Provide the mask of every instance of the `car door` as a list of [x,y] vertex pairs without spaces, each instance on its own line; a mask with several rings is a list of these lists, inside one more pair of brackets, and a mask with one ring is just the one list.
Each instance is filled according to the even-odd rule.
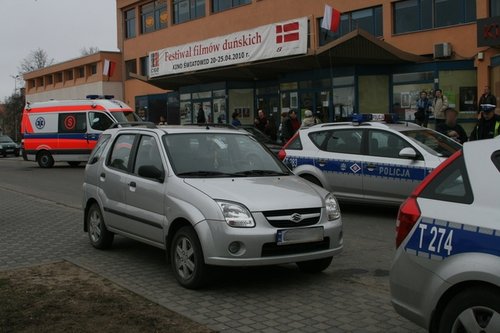
[[164,235],[163,228],[166,221],[165,216],[165,164],[162,158],[161,140],[153,135],[141,135],[138,141],[137,148],[133,165],[133,172],[130,174],[128,183],[126,187],[126,213],[133,221],[129,225],[127,231],[149,242],[153,242],[157,245],[163,244]]
[[129,178],[129,174],[131,167],[132,148],[136,139],[136,134],[130,133],[125,133],[117,136],[115,139],[107,157],[106,162],[99,175],[100,189],[100,195],[103,206],[104,215],[106,223],[113,228],[123,231],[128,229],[127,224],[129,223],[126,211],[126,193],[128,189]]
[[[424,159],[417,148],[402,136],[395,132],[382,129],[370,129],[367,133],[367,143],[368,149],[367,153],[364,157],[363,176],[364,195],[368,199],[399,202],[406,198],[423,178],[427,172]],[[417,155],[415,159],[406,158],[399,156],[401,150],[408,147],[414,149]]]
[[88,124],[89,124],[86,135],[87,142],[89,149],[93,149],[99,138],[100,134],[111,126],[114,122],[106,113],[97,111],[88,111]]
[[363,130],[359,128],[348,128],[346,129],[333,129],[322,131],[312,132],[310,135],[311,140],[318,148],[317,155],[314,159],[314,165],[322,171],[328,183],[328,188],[334,192],[337,196],[345,198],[363,198],[363,192],[362,163],[361,154],[362,140]]

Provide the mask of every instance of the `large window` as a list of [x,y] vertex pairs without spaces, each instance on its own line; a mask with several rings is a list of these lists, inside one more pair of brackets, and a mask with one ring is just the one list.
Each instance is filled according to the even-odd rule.
[[382,6],[377,6],[347,13],[343,13],[340,18],[340,23],[338,31],[334,32],[321,29],[322,18],[318,19],[319,31],[320,31],[319,40],[320,45],[323,45],[345,35],[350,32],[359,28],[368,32],[375,36],[383,36],[383,31],[382,10]]
[[403,33],[442,27],[471,22],[476,21],[476,0],[406,0],[394,3],[393,9],[394,25],[394,34]]
[[500,0],[490,0],[490,17],[500,16]]
[[212,0],[212,10],[213,12],[217,12],[221,11],[235,7],[246,4],[250,4],[253,0]]
[[131,9],[124,12],[125,22],[125,38],[132,38],[136,36],[136,25],[135,8]]
[[197,18],[205,16],[205,0],[173,0],[174,22],[175,24],[180,23],[191,20]]
[[132,73],[136,74],[137,72],[137,63],[136,59],[133,59],[125,61],[126,77],[126,79],[130,79],[130,73]]
[[149,76],[149,70],[148,66],[149,62],[149,57],[147,56],[140,58],[140,75],[145,76]]
[[158,0],[141,6],[141,33],[147,33],[151,32],[167,27],[168,19],[168,15],[167,11],[166,0]]

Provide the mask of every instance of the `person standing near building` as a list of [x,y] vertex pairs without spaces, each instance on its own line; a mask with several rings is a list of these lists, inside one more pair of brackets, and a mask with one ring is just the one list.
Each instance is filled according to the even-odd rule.
[[468,141],[468,138],[466,133],[462,126],[457,123],[458,113],[456,109],[452,108],[448,108],[445,112],[445,118],[446,116],[445,122],[441,123],[436,126],[436,131],[437,131],[451,138],[461,144],[462,144]]
[[235,127],[240,127],[241,125],[241,121],[237,118],[239,118],[239,112],[235,111],[236,112],[233,112],[232,116],[232,120],[231,125]]
[[416,106],[417,110],[414,115],[415,117],[415,122],[419,125],[425,127],[427,127],[430,114],[430,107],[432,106],[432,102],[429,99],[426,91],[421,91],[420,96],[417,100]]
[[479,119],[470,136],[470,141],[480,140],[494,138],[500,134],[500,116],[495,114],[495,105],[489,104],[482,104],[482,111]]
[[262,109],[259,109],[258,112],[258,116],[259,117],[255,118],[254,124],[255,122],[255,127],[264,133],[268,124],[268,121],[264,112]]
[[435,95],[434,99],[432,103],[433,111],[434,113],[436,126],[441,123],[445,122],[445,111],[448,107],[449,105],[447,97],[444,95],[441,89],[436,89],[434,95]]
[[479,100],[478,104],[478,108],[477,109],[479,114],[482,110],[481,105],[485,104],[495,105],[497,105],[496,97],[495,96],[491,94],[489,86],[485,86],[484,91]]
[[158,125],[167,125],[167,122],[165,116],[161,115],[159,121]]
[[204,124],[206,123],[206,119],[204,110],[201,103],[200,103],[198,112],[197,117],[197,123],[200,124]]
[[313,116],[313,114],[311,110],[305,110],[304,114],[304,118],[302,121],[301,127],[309,127],[315,125],[319,123],[319,119]]
[[288,116],[285,120],[283,126],[283,142],[284,144],[289,141],[300,127],[301,124],[297,118],[296,111],[294,110],[290,110],[288,114]]

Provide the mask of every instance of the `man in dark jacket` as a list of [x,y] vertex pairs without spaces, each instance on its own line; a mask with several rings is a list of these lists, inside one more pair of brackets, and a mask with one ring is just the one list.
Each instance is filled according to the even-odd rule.
[[445,112],[445,122],[441,123],[436,126],[436,131],[437,131],[445,135],[462,144],[469,140],[466,133],[462,126],[457,123],[458,113],[457,109],[449,108]]
[[485,86],[484,91],[479,100],[478,107],[478,113],[482,110],[481,105],[486,104],[495,105],[496,107],[497,103],[496,98],[495,96],[491,94],[489,86]]
[[297,115],[295,110],[290,110],[288,114],[288,116],[284,121],[282,130],[283,142],[284,143],[288,142],[293,136],[300,127],[300,123],[298,119],[297,120]]
[[488,139],[495,137],[500,134],[500,116],[496,115],[494,111],[496,106],[492,105],[483,105],[481,115],[481,116],[473,130],[470,136],[470,141]]

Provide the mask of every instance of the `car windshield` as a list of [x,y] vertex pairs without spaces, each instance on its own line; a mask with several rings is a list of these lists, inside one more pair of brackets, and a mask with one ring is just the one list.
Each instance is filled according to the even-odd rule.
[[253,136],[236,133],[184,133],[164,135],[163,139],[170,161],[177,176],[193,178],[228,177],[255,177],[289,175],[290,171],[260,143]]
[[0,136],[0,143],[11,143],[14,141],[8,136]]
[[140,120],[136,114],[132,111],[113,111],[112,114],[117,121],[118,122],[122,123],[125,122],[133,122],[140,121]]
[[413,130],[405,131],[400,132],[411,139],[428,152],[436,156],[441,157],[449,157],[455,152],[461,149],[462,147],[459,143],[437,132],[427,129],[421,129],[417,130]]
[[253,135],[257,138],[257,140],[263,143],[273,143],[273,141],[266,135],[262,132],[256,128],[252,126],[242,126],[241,128]]

